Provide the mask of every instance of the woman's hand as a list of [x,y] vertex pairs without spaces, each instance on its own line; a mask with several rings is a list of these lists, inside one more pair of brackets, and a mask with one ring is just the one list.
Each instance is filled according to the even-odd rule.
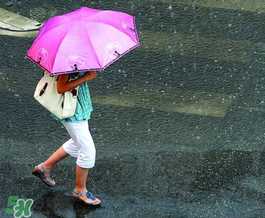
[[86,74],[82,77],[84,77],[86,81],[92,80],[96,78],[96,71],[90,71],[86,72]]

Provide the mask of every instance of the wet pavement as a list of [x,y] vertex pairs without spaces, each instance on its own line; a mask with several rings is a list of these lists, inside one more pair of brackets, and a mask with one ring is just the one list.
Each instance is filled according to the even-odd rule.
[[214,1],[172,1],[168,0],[154,1],[83,1],[19,1],[12,3],[0,0],[0,7],[40,22],[51,16],[69,11],[83,5],[94,7],[127,11],[136,16],[142,42],[142,47],[129,54],[98,75],[97,79],[90,83],[94,112],[89,125],[97,150],[97,158],[96,167],[92,170],[89,188],[103,198],[103,207],[98,209],[89,209],[73,201],[69,194],[74,185],[75,160],[71,158],[61,161],[53,172],[58,185],[55,189],[49,189],[30,174],[34,165],[44,160],[63,143],[68,139],[67,131],[48,114],[33,98],[34,89],[41,75],[41,70],[24,59],[25,53],[34,39],[29,36],[0,35],[0,113],[1,117],[0,148],[0,218],[13,217],[6,213],[9,196],[16,196],[23,199],[33,199],[32,214],[34,218],[85,217],[100,217],[201,218],[263,218],[265,213],[265,160],[264,156],[265,124],[265,93],[264,26],[265,10],[261,1],[232,1],[226,4]]

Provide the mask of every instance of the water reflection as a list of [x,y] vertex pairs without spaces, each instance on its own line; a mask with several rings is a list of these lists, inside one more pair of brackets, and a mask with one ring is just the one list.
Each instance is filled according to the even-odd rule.
[[97,208],[89,208],[84,205],[81,204],[73,199],[70,195],[70,193],[66,193],[62,191],[48,191],[48,192],[36,200],[35,199],[33,210],[33,214],[35,213],[39,213],[46,216],[47,217],[66,217],[64,218],[86,217],[91,212]]

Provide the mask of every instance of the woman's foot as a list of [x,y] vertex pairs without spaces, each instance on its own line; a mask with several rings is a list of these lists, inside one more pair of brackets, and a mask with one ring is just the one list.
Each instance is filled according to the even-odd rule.
[[50,187],[56,186],[54,185],[56,184],[54,180],[50,175],[50,171],[52,170],[44,167],[44,163],[42,163],[36,166],[35,167],[32,172],[33,175],[39,177],[43,183]]
[[79,192],[75,191],[77,190],[75,188],[72,193],[72,196],[81,201],[87,205],[91,206],[95,206],[96,207],[101,205],[101,200],[93,195],[91,192],[89,192],[86,190]]

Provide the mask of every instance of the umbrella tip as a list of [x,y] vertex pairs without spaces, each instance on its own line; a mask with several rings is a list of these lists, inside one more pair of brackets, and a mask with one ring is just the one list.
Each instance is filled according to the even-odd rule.
[[121,56],[121,54],[117,51],[115,49],[114,53],[118,56]]

